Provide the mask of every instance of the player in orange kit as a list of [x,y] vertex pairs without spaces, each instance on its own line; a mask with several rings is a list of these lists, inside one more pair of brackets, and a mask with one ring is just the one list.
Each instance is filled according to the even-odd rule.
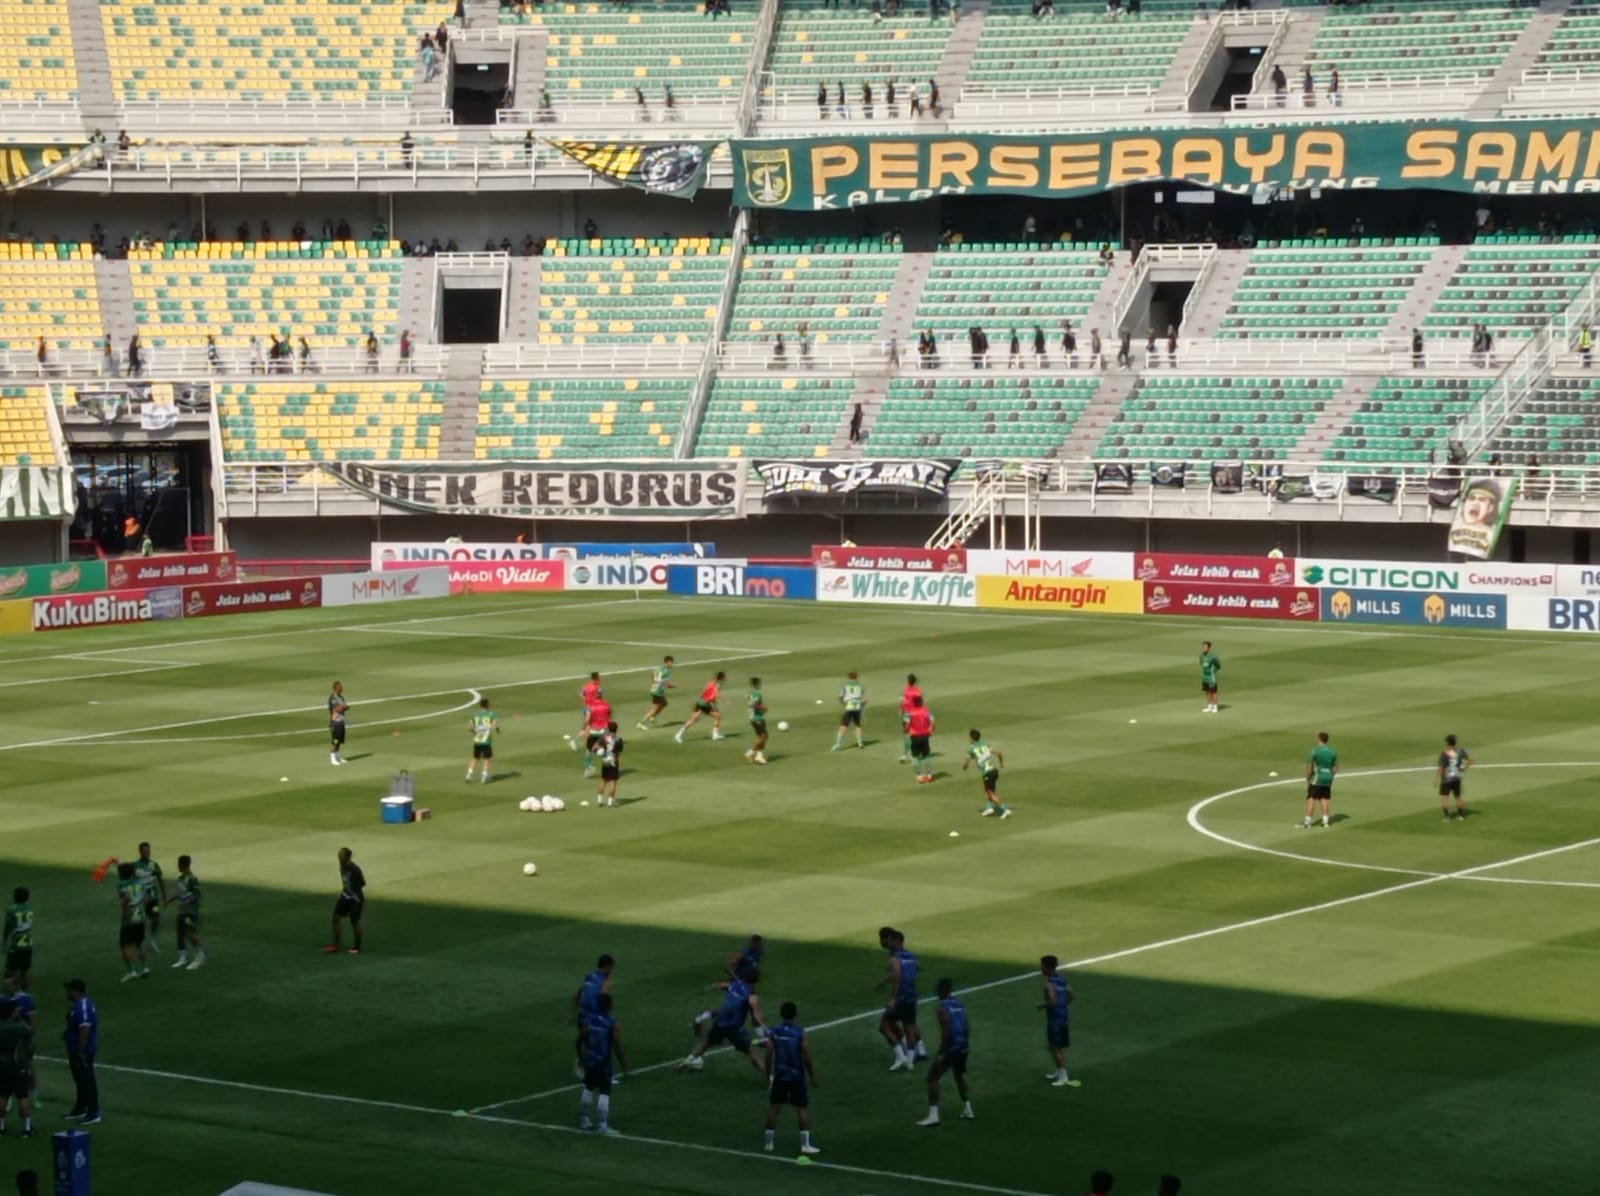
[[713,680],[707,683],[696,702],[695,708],[674,736],[676,742],[683,743],[685,732],[702,718],[709,715],[712,721],[711,739],[715,741],[726,738],[721,731],[721,712],[719,706],[721,687],[726,679],[726,672],[718,671]]

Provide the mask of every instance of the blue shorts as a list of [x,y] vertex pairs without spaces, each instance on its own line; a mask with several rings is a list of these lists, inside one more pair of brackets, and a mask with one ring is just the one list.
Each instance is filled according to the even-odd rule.
[[917,1021],[917,1009],[918,1003],[915,997],[905,998],[897,997],[886,1015],[887,1019],[904,1025],[915,1025]]
[[739,1052],[748,1054],[751,1048],[751,1041],[747,1032],[740,1026],[725,1026],[714,1023],[707,1038],[707,1048],[714,1047],[722,1043],[727,1043]]
[[1059,1023],[1047,1023],[1047,1044],[1051,1050],[1064,1050],[1070,1046],[1070,1036],[1068,1023],[1063,1022]]
[[586,1065],[584,1069],[584,1076],[583,1085],[586,1090],[602,1095],[609,1095],[611,1091],[613,1075],[610,1065]]

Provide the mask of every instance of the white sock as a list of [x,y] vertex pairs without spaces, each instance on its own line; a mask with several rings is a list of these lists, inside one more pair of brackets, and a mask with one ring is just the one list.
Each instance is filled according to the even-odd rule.
[[775,1143],[775,1130],[769,1129],[764,1131],[764,1146],[770,1149]]
[[973,1116],[973,1111],[972,1106],[970,1101],[965,1101],[963,1107],[963,1112],[968,1116]]
[[936,1105],[930,1105],[928,1116],[931,1121],[939,1121],[939,1107]]
[[609,1109],[610,1099],[609,1095],[602,1094],[597,1097],[596,1101],[599,1126],[605,1127],[608,1123]]
[[811,1136],[809,1131],[800,1131],[800,1144],[802,1148],[809,1146]]
[[583,1118],[587,1119],[589,1115],[593,1094],[586,1088],[582,1090],[580,1097],[580,1107]]
[[1329,815],[1322,815],[1322,826],[1329,826]]

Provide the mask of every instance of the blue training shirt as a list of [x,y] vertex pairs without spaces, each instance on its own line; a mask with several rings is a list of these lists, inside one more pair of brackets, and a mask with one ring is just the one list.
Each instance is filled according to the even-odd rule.
[[579,996],[579,1012],[585,1014],[597,1012],[597,999],[603,989],[608,977],[607,973],[597,969],[587,974],[583,981]]
[[900,967],[899,987],[896,992],[896,998],[901,1001],[918,999],[916,982],[919,966],[917,956],[908,950],[902,948],[893,952],[894,958],[899,961]]
[[86,1025],[91,1027],[87,1045],[82,1051],[83,1055],[92,1056],[97,1052],[98,1038],[98,1012],[92,1000],[85,996],[73,1001],[70,1006],[67,1018],[67,1028],[64,1037],[70,1054],[79,1055],[79,1028]]
[[18,991],[11,1000],[19,1018],[24,1024],[30,1027],[34,1026],[37,1007],[35,1000],[30,994],[24,991]]
[[753,990],[747,982],[741,979],[735,979],[729,983],[723,1002],[715,1017],[716,1025],[728,1028],[736,1028],[742,1026],[749,1014],[749,1001]]
[[734,967],[734,973],[737,978],[748,981],[751,975],[755,974],[761,963],[764,953],[764,947],[752,947],[747,945],[741,951]]
[[948,1021],[946,1048],[950,1053],[966,1053],[969,1048],[969,1032],[967,1012],[963,1003],[955,997],[948,997],[940,1002],[941,1007],[946,1013]]
[[773,1079],[786,1082],[803,1081],[805,1077],[803,1046],[805,1030],[796,1022],[784,1021],[769,1030],[768,1037],[773,1046],[774,1054],[772,1075]]
[[609,1067],[613,1048],[613,1029],[616,1021],[611,1015],[595,1012],[586,1016],[584,1023],[584,1057],[586,1065],[592,1067]]
[[1067,996],[1068,980],[1064,974],[1058,973],[1045,978],[1046,987],[1054,990],[1055,1003],[1047,1007],[1047,1018],[1050,1025],[1062,1025],[1068,1021],[1068,1011]]

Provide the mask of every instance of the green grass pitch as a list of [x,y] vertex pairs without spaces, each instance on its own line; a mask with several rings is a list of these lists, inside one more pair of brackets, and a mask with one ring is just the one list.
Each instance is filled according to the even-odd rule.
[[[94,1129],[97,1191],[208,1196],[246,1178],[356,1196],[404,1193],[1048,1193],[1081,1191],[1097,1166],[1138,1194],[1172,1170],[1192,1193],[1593,1193],[1600,1119],[1600,750],[1592,733],[1590,644],[1553,637],[723,601],[506,596],[46,635],[0,644],[0,896],[22,883],[34,890],[42,1053],[58,1059],[64,979],[82,974],[101,1007],[104,1123]],[[673,1072],[728,951],[753,930],[769,938],[763,1002],[798,1001],[822,1080],[812,1099],[819,1166],[796,1167],[792,1114],[781,1122],[777,1157],[760,1154],[765,1090],[744,1060],[719,1054],[698,1075]],[[883,923],[899,926],[922,959],[925,995],[941,975],[972,991],[974,1122],[959,1122],[947,1082],[944,1126],[922,1130],[926,1072],[892,1074],[875,1025]],[[130,858],[146,838],[170,876],[186,851],[206,887],[207,969],[172,972],[171,916],[149,981],[119,984],[114,890],[89,878],[105,855]],[[617,1012],[635,1070],[613,1098],[618,1140],[579,1136],[566,1009],[579,980],[602,950],[615,954]],[[562,736],[577,730],[577,686],[599,668],[628,740],[622,809],[599,811]],[[1047,951],[1071,963],[1075,1091],[1049,1088],[1035,963]],[[897,696],[907,670],[918,673],[940,725],[937,784],[918,787],[899,756]],[[370,883],[364,956],[323,956],[341,845],[352,847]],[[1333,828],[1299,831],[1305,753],[1324,728],[1342,755]],[[1011,820],[980,818],[981,795],[959,752],[974,725],[1004,751]],[[489,693],[504,722],[495,783],[464,785],[471,691]],[[727,742],[670,739],[694,692],[717,667],[729,671]],[[1441,822],[1430,769],[1447,731],[1472,751],[1468,820]],[[869,684],[868,749],[831,753],[838,684],[853,667]],[[745,765],[744,684],[761,675],[777,732],[766,769]],[[667,729],[638,733],[649,668],[669,651],[679,660]],[[383,826],[377,801],[399,768],[410,769],[432,821]],[[352,701],[348,766],[328,765],[323,701],[336,676]],[[1224,661],[1221,715],[1202,715],[1196,655],[1209,637]],[[59,1129],[71,1094],[63,1066],[41,1063],[42,1127]],[[0,1162],[48,1169],[48,1138],[17,1142],[14,1123]],[[563,814],[522,814],[521,797],[563,795]]]

